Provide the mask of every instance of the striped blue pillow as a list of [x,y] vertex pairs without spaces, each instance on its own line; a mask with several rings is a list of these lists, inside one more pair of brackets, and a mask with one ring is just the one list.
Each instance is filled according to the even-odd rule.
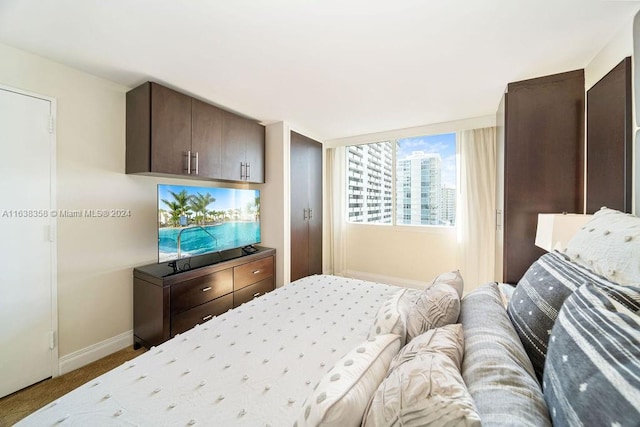
[[538,380],[542,381],[544,367],[549,337],[552,328],[565,299],[575,291],[579,286],[589,283],[605,283],[606,280],[573,263],[565,256],[557,252],[552,252],[544,255],[531,265],[515,289],[508,305],[508,315],[532,363]]
[[640,300],[640,287],[631,286],[625,287],[610,283],[597,285],[589,284],[581,287],[566,300],[552,330],[544,373],[543,386],[544,394],[554,426],[596,425],[601,426],[638,426],[640,422]]

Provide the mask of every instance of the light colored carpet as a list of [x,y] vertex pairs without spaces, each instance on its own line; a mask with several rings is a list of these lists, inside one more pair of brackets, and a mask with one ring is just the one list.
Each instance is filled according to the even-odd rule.
[[146,349],[133,350],[131,346],[90,364],[61,376],[43,381],[0,399],[0,427],[8,427],[44,406],[79,386],[132,359],[143,353]]

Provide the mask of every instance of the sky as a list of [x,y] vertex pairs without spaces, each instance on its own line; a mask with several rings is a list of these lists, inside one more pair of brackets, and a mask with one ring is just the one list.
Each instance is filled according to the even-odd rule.
[[429,153],[439,153],[442,160],[442,185],[449,187],[456,187],[456,133],[433,135],[400,139],[398,141],[397,159],[402,160],[415,151],[421,151]]
[[203,187],[176,185],[170,185],[158,184],[158,205],[159,209],[168,209],[166,205],[161,201],[164,199],[171,201],[175,200],[169,192],[179,193],[184,189],[190,195],[198,193],[210,193],[216,200],[207,207],[211,210],[244,209],[250,201],[253,205],[256,196],[259,196],[259,190],[234,189],[228,188]]

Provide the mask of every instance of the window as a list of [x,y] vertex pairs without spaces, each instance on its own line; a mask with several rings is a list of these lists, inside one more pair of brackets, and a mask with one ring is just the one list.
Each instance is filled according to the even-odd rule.
[[456,208],[456,133],[416,137],[351,146],[347,146],[348,221],[354,222],[407,225],[424,225],[451,226],[455,225]]

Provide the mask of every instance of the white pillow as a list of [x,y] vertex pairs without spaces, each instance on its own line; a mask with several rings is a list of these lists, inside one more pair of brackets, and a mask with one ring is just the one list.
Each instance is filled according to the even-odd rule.
[[409,312],[407,320],[407,339],[408,341],[430,329],[456,323],[460,312],[460,298],[456,290],[451,286],[443,282],[436,282],[424,291],[421,294]]
[[603,208],[594,214],[594,216],[582,229],[577,232],[567,244],[566,254],[571,260],[616,283],[623,285],[640,284],[640,218],[611,209]]
[[446,272],[439,275],[433,280],[430,286],[436,283],[443,283],[447,284],[452,287],[457,291],[459,298],[462,298],[463,294],[464,286],[464,281],[461,275],[459,270],[454,270],[456,271]]
[[400,289],[381,306],[376,315],[375,321],[370,329],[368,337],[371,338],[380,335],[392,333],[401,336],[401,345],[404,345],[406,341],[407,317],[411,308],[420,294],[420,290],[408,289]]
[[394,358],[387,376],[377,389],[367,409],[362,425],[371,427],[397,425],[408,426],[480,426],[481,424],[474,402],[465,385],[460,372],[460,366],[463,355],[463,335],[461,325],[457,324],[431,330],[421,336],[417,337]]
[[386,374],[391,360],[398,352],[400,348],[400,336],[393,334],[387,334],[371,338],[355,348],[338,361],[334,367],[323,376],[313,393],[309,396],[303,405],[301,413],[294,425],[298,427],[309,426],[338,427],[359,426],[368,403],[371,397]]

